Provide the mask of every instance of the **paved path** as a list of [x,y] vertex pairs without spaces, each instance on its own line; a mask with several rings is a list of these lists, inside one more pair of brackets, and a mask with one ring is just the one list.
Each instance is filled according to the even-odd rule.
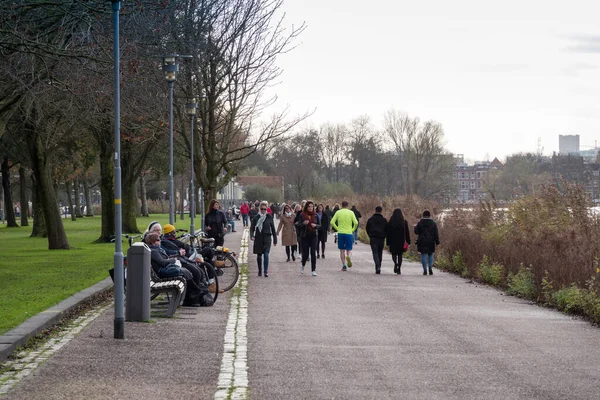
[[497,290],[468,283],[463,279],[436,270],[434,276],[423,276],[420,264],[404,262],[402,276],[392,274],[393,265],[389,253],[385,255],[382,275],[375,275],[369,246],[359,244],[353,258],[353,269],[341,273],[337,250],[331,241],[326,260],[318,260],[318,276],[301,275],[299,262],[285,263],[284,249],[277,247],[273,252],[269,278],[257,277],[255,271],[250,274],[249,291],[250,302],[248,336],[251,398],[260,399],[300,398],[305,399],[399,399],[597,399],[600,392],[600,330],[584,322],[503,294]]
[[[353,257],[354,266],[349,272],[342,272],[335,245],[330,241],[326,260],[318,260],[318,276],[301,275],[299,261],[286,263],[284,249],[279,246],[273,248],[269,278],[257,277],[255,257],[249,253],[247,348],[249,391],[241,391],[240,398],[247,392],[252,399],[508,399],[597,399],[600,388],[600,330],[587,323],[503,294],[436,270],[434,276],[422,276],[419,264],[405,262],[402,276],[393,275],[389,254],[385,255],[382,275],[375,275],[369,247],[359,243]],[[153,323],[126,323],[126,340],[112,339],[112,311],[103,314],[6,396],[12,399],[62,399],[83,398],[100,399],[175,398],[206,399],[214,397],[219,379],[227,321],[228,302],[220,300],[212,308],[182,309],[174,319],[158,319]],[[228,237],[228,245],[241,240],[241,232]]]

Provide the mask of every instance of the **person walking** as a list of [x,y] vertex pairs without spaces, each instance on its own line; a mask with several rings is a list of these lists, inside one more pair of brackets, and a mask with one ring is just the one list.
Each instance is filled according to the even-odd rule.
[[250,231],[250,240],[254,241],[253,248],[253,253],[257,254],[258,276],[261,276],[263,271],[263,257],[264,259],[264,276],[268,278],[269,256],[271,245],[272,242],[275,247],[277,244],[277,237],[274,223],[273,216],[267,212],[268,206],[268,202],[264,201],[259,204],[259,213],[252,219]]
[[420,221],[414,226],[414,232],[418,237],[416,243],[418,252],[421,253],[421,257],[423,269],[423,275],[427,275],[427,271],[431,275],[433,275],[432,267],[433,267],[435,247],[440,244],[437,225],[431,217],[431,214],[429,210],[424,210]]
[[[301,227],[295,225],[296,231],[297,244],[298,254],[302,255],[302,250],[301,235],[300,233]],[[296,204],[293,209],[294,209],[295,218],[299,218],[298,217],[302,212],[303,206],[299,204]]]
[[401,274],[401,269],[403,253],[408,250],[408,247],[411,243],[408,223],[404,218],[401,208],[395,208],[388,222],[386,229],[386,240],[390,250],[394,264],[394,273]]
[[316,267],[316,251],[318,238],[317,234],[319,227],[318,220],[313,202],[309,200],[305,204],[302,212],[298,214],[295,220],[295,225],[299,228],[301,244],[302,244],[301,273],[304,274],[304,269],[310,252],[312,276],[317,276]]
[[[351,209],[351,210],[355,215],[357,221],[360,222],[360,218],[362,217],[361,213],[357,209],[355,205],[353,205]],[[354,232],[353,233],[354,244],[357,244],[358,234],[358,223],[357,226]]]
[[318,240],[316,252],[317,258],[325,258],[325,249],[330,226],[329,221],[330,219],[324,208],[323,204],[319,204],[316,209],[316,213],[318,217],[320,227],[317,234]]
[[279,219],[279,223],[277,229],[277,235],[281,234],[281,245],[285,247],[287,258],[286,262],[289,262],[291,256],[292,261],[295,261],[295,253],[297,249],[297,244],[296,229],[294,224],[295,216],[289,204],[283,204],[283,211]]
[[370,239],[370,244],[375,265],[375,274],[381,274],[381,268],[384,245],[386,234],[387,221],[382,214],[382,207],[376,205],[375,212],[368,220],[366,226],[366,231]]
[[215,246],[223,246],[224,242],[224,235],[227,231],[227,219],[224,212],[221,211],[219,202],[215,199],[212,199],[209,204],[209,212],[206,214],[204,223],[205,229],[209,238],[215,238]]
[[249,213],[250,208],[247,202],[243,202],[241,206],[240,207],[240,213],[242,217],[243,225],[244,227],[248,227]]
[[330,223],[333,229],[335,229],[338,233],[338,248],[340,251],[340,258],[343,264],[342,271],[347,271],[347,267],[352,267],[351,255],[353,242],[353,232],[358,228],[358,221],[355,215],[348,207],[348,201],[342,201],[342,208],[335,213]]
[[[330,223],[335,213],[340,209],[340,205],[337,203],[335,203],[332,212],[331,210],[331,214]],[[337,231],[335,228],[331,227],[334,237],[334,243],[337,243],[338,236]]]

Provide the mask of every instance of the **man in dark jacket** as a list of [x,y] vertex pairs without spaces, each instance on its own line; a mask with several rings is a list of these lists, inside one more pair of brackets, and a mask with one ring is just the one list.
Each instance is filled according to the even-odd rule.
[[376,274],[381,274],[381,267],[386,231],[387,221],[381,213],[382,211],[382,206],[376,206],[374,215],[367,220],[366,231],[370,239],[370,244],[375,265]]
[[415,234],[418,235],[417,242],[417,250],[421,254],[423,270],[423,275],[427,275],[427,271],[431,276],[433,273],[432,268],[434,260],[435,247],[440,244],[438,230],[436,223],[431,218],[431,214],[429,210],[425,210],[423,213],[423,218],[415,225],[414,230]]

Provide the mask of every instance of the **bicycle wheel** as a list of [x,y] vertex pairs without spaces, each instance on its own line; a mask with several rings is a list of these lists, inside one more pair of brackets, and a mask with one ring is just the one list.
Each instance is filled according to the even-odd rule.
[[237,282],[239,277],[239,267],[237,262],[233,255],[228,253],[221,253],[216,253],[215,260],[215,267],[217,274],[219,277],[219,282],[221,290],[227,291],[233,288]]
[[214,303],[217,299],[219,291],[219,280],[216,272],[212,265],[208,263],[203,263],[208,277],[208,281],[209,294],[212,298]]

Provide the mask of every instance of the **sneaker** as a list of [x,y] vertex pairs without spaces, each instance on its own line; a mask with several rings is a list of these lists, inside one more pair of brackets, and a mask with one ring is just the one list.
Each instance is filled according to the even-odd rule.
[[265,272],[264,277],[268,277],[269,276],[267,272],[266,274]]
[[340,270],[343,271],[347,271],[347,269],[346,265],[343,265],[342,269]]
[[346,256],[347,265],[350,269],[351,268],[353,264],[352,263],[350,256]]
[[305,266],[303,264],[301,267],[301,274],[304,274],[304,270]]
[[312,276],[317,276],[317,275],[316,271],[312,271]]

